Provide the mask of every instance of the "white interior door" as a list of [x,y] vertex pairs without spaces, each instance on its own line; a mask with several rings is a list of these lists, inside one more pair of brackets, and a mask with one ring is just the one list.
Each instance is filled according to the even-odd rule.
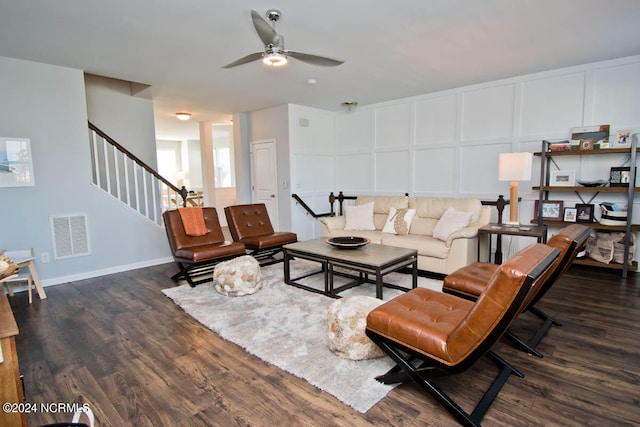
[[268,141],[261,141],[251,142],[251,171],[252,199],[253,203],[264,203],[268,211],[272,223],[275,229],[278,229],[277,188],[277,171],[276,144],[273,139]]

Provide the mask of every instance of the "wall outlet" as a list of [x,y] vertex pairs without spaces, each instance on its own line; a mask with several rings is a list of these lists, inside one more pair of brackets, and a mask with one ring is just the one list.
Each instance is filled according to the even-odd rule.
[[41,254],[41,259],[43,263],[47,263],[50,262],[50,257],[49,253],[45,252],[44,252],[42,253]]

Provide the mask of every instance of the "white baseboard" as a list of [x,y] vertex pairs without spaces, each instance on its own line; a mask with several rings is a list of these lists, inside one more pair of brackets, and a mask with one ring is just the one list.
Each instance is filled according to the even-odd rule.
[[[173,258],[168,257],[136,263],[112,267],[105,269],[91,271],[65,276],[58,277],[42,280],[43,287],[47,287],[61,284],[83,280],[121,272],[163,264],[167,263],[174,262]],[[15,292],[27,291],[27,286],[12,286],[12,290]]]

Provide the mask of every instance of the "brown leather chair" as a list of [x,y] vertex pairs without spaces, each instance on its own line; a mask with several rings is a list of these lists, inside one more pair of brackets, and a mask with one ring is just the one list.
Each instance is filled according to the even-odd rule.
[[178,266],[180,271],[171,278],[176,281],[185,279],[191,287],[212,280],[212,274],[201,280],[194,281],[192,277],[211,272],[213,266],[221,261],[245,254],[245,247],[243,243],[225,241],[222,229],[219,222],[216,209],[212,207],[202,208],[207,234],[200,236],[191,236],[186,234],[181,217],[178,210],[168,210],[163,213],[163,217],[170,248],[174,259]]
[[275,232],[268,214],[265,204],[259,203],[257,204],[251,204],[237,205],[225,207],[225,212],[230,232],[235,242],[242,242],[250,252],[256,259],[260,260],[262,265],[265,265],[282,260],[273,258],[275,254],[282,251],[282,246],[286,244],[297,242],[297,234],[290,232]]
[[[573,224],[563,228],[549,239],[547,245],[560,250],[560,256],[550,270],[550,274],[535,293],[530,293],[522,311],[528,311],[542,319],[543,323],[530,340],[525,341],[508,330],[504,335],[518,347],[531,354],[542,357],[541,353],[535,349],[551,325],[562,326],[559,322],[534,306],[551,287],[566,271],[571,265],[579,252],[583,249],[590,234],[590,228],[579,224]],[[443,292],[448,293],[472,300],[476,300],[483,291],[491,277],[500,266],[495,264],[477,262],[456,271],[445,278],[443,284]]]
[[[523,377],[522,373],[494,353],[491,348],[507,329],[513,319],[520,311],[531,288],[537,287],[547,274],[549,268],[558,257],[560,251],[546,245],[535,243],[520,251],[496,270],[479,298],[475,302],[452,295],[423,288],[416,288],[385,303],[370,312],[367,318],[366,334],[397,364],[390,372],[377,378],[381,382],[389,384],[412,380],[441,404],[463,425],[477,426],[511,374]],[[472,412],[468,414],[433,382],[434,377],[459,373],[465,370],[485,355],[501,370]]]

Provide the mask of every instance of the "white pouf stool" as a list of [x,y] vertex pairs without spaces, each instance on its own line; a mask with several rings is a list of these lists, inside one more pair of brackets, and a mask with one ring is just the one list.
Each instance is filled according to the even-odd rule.
[[245,255],[226,261],[221,262],[215,266],[213,277],[213,285],[218,293],[233,297],[253,294],[262,288],[262,279],[260,266],[257,260],[251,256]]
[[352,296],[339,299],[332,303],[327,312],[328,330],[328,347],[340,357],[355,360],[360,360],[378,358],[384,355],[383,351],[366,336],[366,319],[369,312],[383,303],[382,300],[367,296]]

